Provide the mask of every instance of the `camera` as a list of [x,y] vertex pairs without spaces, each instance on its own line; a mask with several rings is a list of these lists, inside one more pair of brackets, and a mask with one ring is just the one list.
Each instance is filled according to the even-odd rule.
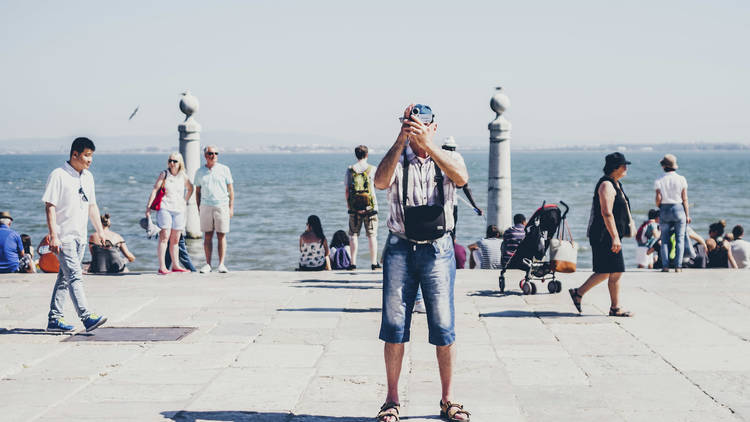
[[434,121],[434,115],[429,105],[416,104],[412,109],[411,114],[416,115],[419,120],[426,125],[428,125]]
[[[428,105],[417,104],[411,109],[411,114],[416,116],[423,124],[428,125],[434,122],[434,114],[431,109]],[[404,118],[400,116],[399,120],[402,124],[404,122]]]

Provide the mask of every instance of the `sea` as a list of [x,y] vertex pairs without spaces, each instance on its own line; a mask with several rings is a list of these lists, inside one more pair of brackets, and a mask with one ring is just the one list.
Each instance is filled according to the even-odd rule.
[[[230,270],[264,270],[293,271],[299,260],[298,236],[304,231],[307,217],[312,214],[320,216],[326,236],[330,239],[334,232],[348,228],[344,180],[346,167],[356,161],[353,154],[236,154],[225,152],[219,159],[232,170],[236,196],[234,217],[231,221],[226,264]],[[632,163],[622,183],[631,200],[636,225],[640,224],[654,205],[653,181],[663,173],[658,162],[666,152],[677,154],[680,173],[687,178],[693,228],[705,238],[710,223],[725,219],[728,229],[739,223],[750,230],[750,151],[630,151],[623,152]],[[595,185],[602,173],[605,151],[512,151],[512,213],[522,213],[528,217],[544,203],[566,202],[571,208],[567,218],[574,240],[579,244],[578,265],[580,270],[591,269],[591,253],[585,234]],[[143,217],[147,198],[160,171],[166,167],[167,155],[136,155],[95,153],[91,170],[95,176],[97,201],[102,212],[111,214],[112,229],[122,235],[137,259],[129,265],[131,271],[153,271],[157,269],[156,240],[147,238],[138,221]],[[13,230],[31,235],[34,246],[46,233],[44,206],[41,200],[48,174],[67,160],[66,155],[3,155],[0,179],[0,210],[10,211],[14,218]],[[462,152],[470,177],[469,185],[479,206],[485,210],[487,198],[488,150]],[[457,240],[462,246],[481,240],[485,232],[486,220],[460,201]],[[385,191],[377,191],[381,211],[378,233],[379,257],[387,236]],[[201,240],[187,240],[188,249],[197,268],[205,263]],[[360,237],[358,259],[359,269],[369,269],[369,253],[364,231]],[[624,252],[627,268],[635,267],[636,242],[632,239],[624,239]],[[369,162],[377,166],[383,154],[370,154]]]

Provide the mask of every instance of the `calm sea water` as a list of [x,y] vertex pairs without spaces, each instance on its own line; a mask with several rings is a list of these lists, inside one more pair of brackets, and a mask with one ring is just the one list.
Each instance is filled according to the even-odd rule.
[[[220,160],[231,168],[235,182],[236,201],[229,239],[227,266],[232,270],[292,270],[298,263],[298,237],[304,229],[307,216],[315,213],[321,218],[326,235],[330,238],[336,229],[346,230],[348,219],[344,197],[344,171],[354,160],[353,154],[269,155],[236,155],[225,153]],[[584,235],[594,186],[601,174],[604,154],[599,152],[513,152],[512,157],[513,211],[529,215],[545,201],[556,202],[562,199],[571,206],[569,221],[574,237],[581,246],[578,263],[580,268],[591,268],[591,255]],[[147,197],[159,171],[165,167],[166,155],[116,155],[96,154],[92,168],[96,182],[98,203],[102,211],[112,214],[113,230],[123,235],[137,259],[130,267],[133,271],[153,271],[157,269],[156,241],[147,239],[138,223],[143,214]],[[722,219],[731,227],[738,223],[750,229],[750,196],[747,191],[750,186],[750,152],[683,152],[677,154],[681,173],[688,178],[693,227],[705,237],[709,223]],[[35,245],[46,232],[44,208],[40,200],[49,172],[67,159],[61,155],[0,156],[3,170],[0,180],[0,210],[9,210],[15,218],[14,229],[31,235]],[[625,153],[633,163],[623,184],[632,202],[635,218],[639,224],[654,203],[653,180],[662,173],[658,161],[667,151]],[[478,204],[484,209],[487,201],[488,152],[469,152],[464,155],[471,179],[470,184]],[[458,243],[465,245],[480,239],[485,232],[485,220],[463,204],[459,203]],[[379,230],[379,246],[382,250],[387,233],[385,192],[377,192],[381,208],[381,224]],[[187,241],[196,266],[204,264],[201,240]],[[635,241],[626,238],[624,247],[627,267],[635,267]],[[362,232],[358,261],[362,268],[369,262],[368,247]],[[382,155],[371,155],[369,162],[377,166]]]

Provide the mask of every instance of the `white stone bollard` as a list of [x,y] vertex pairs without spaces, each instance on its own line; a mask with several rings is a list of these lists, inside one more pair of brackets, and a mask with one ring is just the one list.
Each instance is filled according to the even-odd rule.
[[488,185],[487,225],[496,225],[502,231],[512,226],[511,181],[511,166],[510,139],[511,123],[502,115],[510,106],[510,99],[502,92],[502,88],[498,86],[497,91],[491,100],[490,105],[492,109],[496,114],[496,118],[489,124],[490,138]]
[[[192,95],[189,90],[182,94],[179,105],[180,109],[186,116],[185,120],[178,125],[180,144],[179,150],[182,155],[185,162],[186,172],[192,183],[194,179],[195,174],[201,163],[200,138],[201,125],[191,116],[198,111],[199,105],[197,98]],[[186,220],[186,237],[192,239],[197,239],[202,237],[202,233],[200,230],[200,221],[194,193],[188,200]]]

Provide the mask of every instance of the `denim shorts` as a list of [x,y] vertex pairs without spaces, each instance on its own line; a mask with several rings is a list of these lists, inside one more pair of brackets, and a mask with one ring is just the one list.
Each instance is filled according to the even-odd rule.
[[456,268],[453,244],[449,233],[439,239],[427,244],[416,244],[390,233],[388,237],[384,254],[382,314],[379,339],[389,343],[404,343],[409,341],[411,318],[418,287],[422,288],[429,332],[429,343],[438,346],[445,346],[454,343],[455,337],[454,287]]

